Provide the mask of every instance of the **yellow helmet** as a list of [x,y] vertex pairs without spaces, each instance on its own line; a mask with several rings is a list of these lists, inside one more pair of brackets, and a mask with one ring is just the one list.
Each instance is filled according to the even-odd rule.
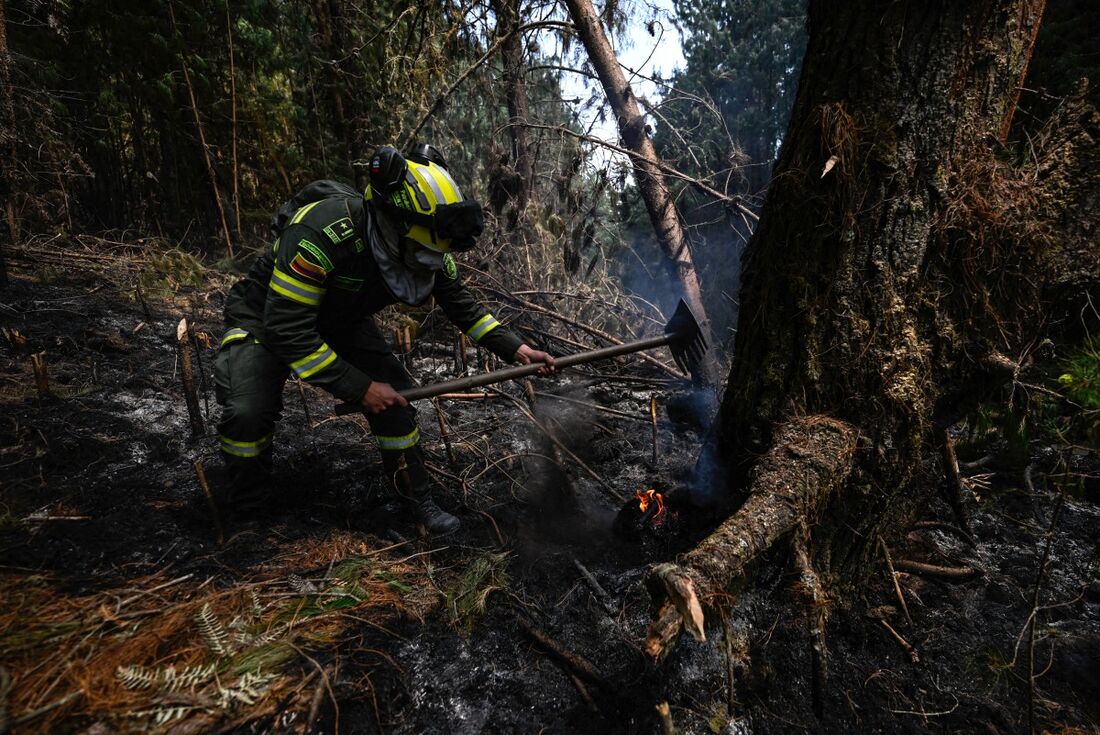
[[473,247],[484,226],[480,203],[465,198],[457,184],[444,167],[442,157],[430,146],[420,145],[411,152],[407,160],[393,148],[385,147],[376,152],[371,164],[371,183],[365,195],[366,199],[378,206],[387,214],[404,224],[404,236],[437,252],[464,251]]

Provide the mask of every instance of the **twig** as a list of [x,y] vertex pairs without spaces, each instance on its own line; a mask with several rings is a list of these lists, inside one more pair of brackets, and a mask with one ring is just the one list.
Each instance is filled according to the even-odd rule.
[[591,712],[597,713],[599,710],[596,704],[592,698],[582,680],[574,673],[570,671],[566,671],[566,673],[574,685],[582,699],[586,704]]
[[964,581],[979,575],[979,570],[968,566],[954,567],[947,567],[935,565],[904,559],[899,559],[894,564],[895,568],[899,570],[922,576],[942,579],[946,581]]
[[912,663],[916,664],[920,662],[919,654],[913,646],[907,641],[885,620],[880,618],[878,621],[894,638],[905,651],[908,655]]
[[215,526],[217,542],[221,546],[224,542],[224,537],[223,528],[220,515],[207,481],[201,461],[195,461],[194,466],[200,487],[205,497],[213,518]]
[[438,398],[432,398],[432,404],[436,412],[440,433],[444,444],[449,466],[454,472],[458,472],[457,462],[453,450],[447,425],[444,414],[439,404]]
[[647,418],[626,412],[606,407],[596,403],[590,402],[546,392],[536,391],[536,395],[552,399],[570,403],[588,408],[612,415],[628,419],[645,422],[650,421]]
[[649,409],[651,424],[652,454],[652,460],[655,465],[658,460],[658,436],[657,413],[657,397],[655,393],[650,396]]
[[913,524],[912,528],[916,530],[939,530],[959,536],[969,544],[976,545],[976,539],[961,529],[951,524],[939,521],[920,521]]
[[913,624],[902,589],[901,589],[889,550],[881,535],[877,538],[881,550],[898,599],[907,621],[911,627]]
[[574,565],[582,575],[582,579],[586,581],[596,595],[599,602],[607,614],[613,618],[615,617],[615,611],[613,607],[610,603],[610,597],[591,572],[577,559],[572,559]]
[[1062,483],[1046,536],[1044,549],[1037,573],[1032,598],[1032,608],[1029,621],[1028,640],[1028,702],[1027,709],[1029,734],[1034,735],[1036,731],[1035,724],[1035,682],[1036,678],[1035,667],[1035,631],[1040,605],[1041,589],[1053,543],[1054,531],[1057,525],[1064,504],[1065,494],[1065,483]]
[[491,389],[512,401],[523,414],[553,442],[555,446],[574,461],[615,498],[620,502],[625,502],[627,498],[618,491],[571,451],[541,422],[517,399],[496,389]]
[[313,430],[314,426],[305,393],[303,383],[300,379],[296,378],[295,381],[297,388],[306,422],[311,431]]
[[518,618],[521,625],[528,634],[541,646],[590,682],[609,692],[613,693],[614,689],[604,676],[587,659],[570,651],[537,627],[522,618]]
[[51,397],[52,393],[49,386],[48,374],[45,359],[46,354],[45,351],[31,354],[31,361],[38,397],[41,400]]
[[972,536],[970,525],[964,502],[965,487],[962,480],[953,440],[946,429],[941,429],[937,432],[942,453],[942,457],[947,477],[945,495],[950,506],[960,527],[968,536]]

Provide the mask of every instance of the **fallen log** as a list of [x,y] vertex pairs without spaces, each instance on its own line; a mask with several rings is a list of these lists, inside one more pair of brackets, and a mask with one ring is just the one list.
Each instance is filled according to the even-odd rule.
[[781,538],[802,525],[812,526],[825,506],[825,500],[849,477],[859,432],[848,423],[821,416],[811,416],[791,420],[776,430],[771,449],[762,457],[753,473],[749,497],[743,505],[695,548],[682,556],[678,563],[656,564],[647,574],[648,587],[658,603],[671,602],[675,610],[663,606],[650,627],[645,646],[647,653],[654,658],[662,657],[680,624],[698,640],[705,640],[703,608],[718,609],[729,596],[729,588],[743,573],[747,565]]

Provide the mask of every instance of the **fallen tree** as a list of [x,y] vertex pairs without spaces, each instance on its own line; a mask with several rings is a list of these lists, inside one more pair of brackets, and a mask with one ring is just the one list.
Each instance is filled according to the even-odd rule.
[[[709,612],[727,611],[750,563],[778,542],[793,537],[808,565],[801,577],[821,578],[835,600],[866,577],[880,535],[892,539],[947,474],[945,432],[997,388],[1016,379],[1052,315],[1100,281],[1094,256],[1082,265],[1082,234],[1100,183],[1094,163],[1099,129],[1095,112],[1071,106],[1034,150],[1022,153],[1004,144],[1044,6],[1041,0],[883,4],[865,0],[847,3],[809,2],[809,41],[792,118],[759,226],[745,253],[736,352],[718,422],[700,461],[699,475],[736,510],[710,536],[675,563],[655,565],[648,576],[657,607],[645,649],[652,657],[663,657],[682,629],[702,640]],[[963,499],[949,496],[953,508],[966,519]],[[1078,267],[1067,277],[1066,262]]]

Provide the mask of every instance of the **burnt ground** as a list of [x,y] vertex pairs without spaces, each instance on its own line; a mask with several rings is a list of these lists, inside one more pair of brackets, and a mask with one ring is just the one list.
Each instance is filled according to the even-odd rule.
[[[1036,731],[1097,732],[1100,721],[1100,511],[1089,453],[1036,445],[1031,460],[1032,493],[1020,468],[991,462],[967,472],[976,494],[974,547],[947,529],[915,528],[893,545],[892,557],[978,569],[978,576],[956,583],[900,573],[911,618],[888,610],[890,624],[916,649],[917,663],[868,611],[899,603],[884,568],[860,597],[833,603],[827,628],[830,677],[820,718],[812,712],[807,620],[784,549],[777,549],[723,631],[719,624],[702,644],[683,637],[665,662],[654,666],[640,650],[652,607],[641,579],[648,565],[690,547],[714,519],[686,508],[662,527],[627,533],[614,525],[622,502],[549,443],[507,398],[442,401],[456,461],[448,461],[432,406],[421,407],[421,424],[442,503],[465,522],[455,536],[426,539],[396,513],[384,493],[377,453],[361,418],[333,418],[327,395],[287,384],[284,418],[277,433],[279,479],[269,512],[257,519],[228,519],[221,545],[192,464],[201,461],[218,490],[215,433],[191,439],[178,373],[174,331],[182,315],[217,340],[223,288],[148,299],[148,314],[128,290],[92,276],[18,273],[0,297],[0,325],[23,335],[0,342],[0,577],[5,603],[0,620],[0,662],[9,676],[0,721],[17,732],[347,732],[352,733],[659,732],[654,706],[666,699],[680,732],[1027,732],[1029,652],[1034,651]],[[630,418],[546,396],[538,399],[539,419],[624,498],[645,487],[674,491],[683,486],[702,436],[683,387],[623,362],[621,379],[574,374],[536,382],[538,389],[629,414]],[[454,375],[449,332],[441,327],[417,342],[411,368],[421,382]],[[44,351],[54,398],[37,398],[28,355]],[[532,638],[531,627],[595,669],[565,663]],[[653,462],[647,402],[658,394],[660,457]],[[1039,567],[1050,543],[1032,644],[1027,631]],[[212,350],[203,349],[205,396],[213,419]],[[726,656],[725,634],[748,647],[751,662]],[[951,521],[950,510],[936,498],[922,520]],[[601,600],[575,563],[588,568],[608,595]],[[979,444],[969,448],[972,460],[990,448]],[[503,390],[522,400],[518,385]]]

